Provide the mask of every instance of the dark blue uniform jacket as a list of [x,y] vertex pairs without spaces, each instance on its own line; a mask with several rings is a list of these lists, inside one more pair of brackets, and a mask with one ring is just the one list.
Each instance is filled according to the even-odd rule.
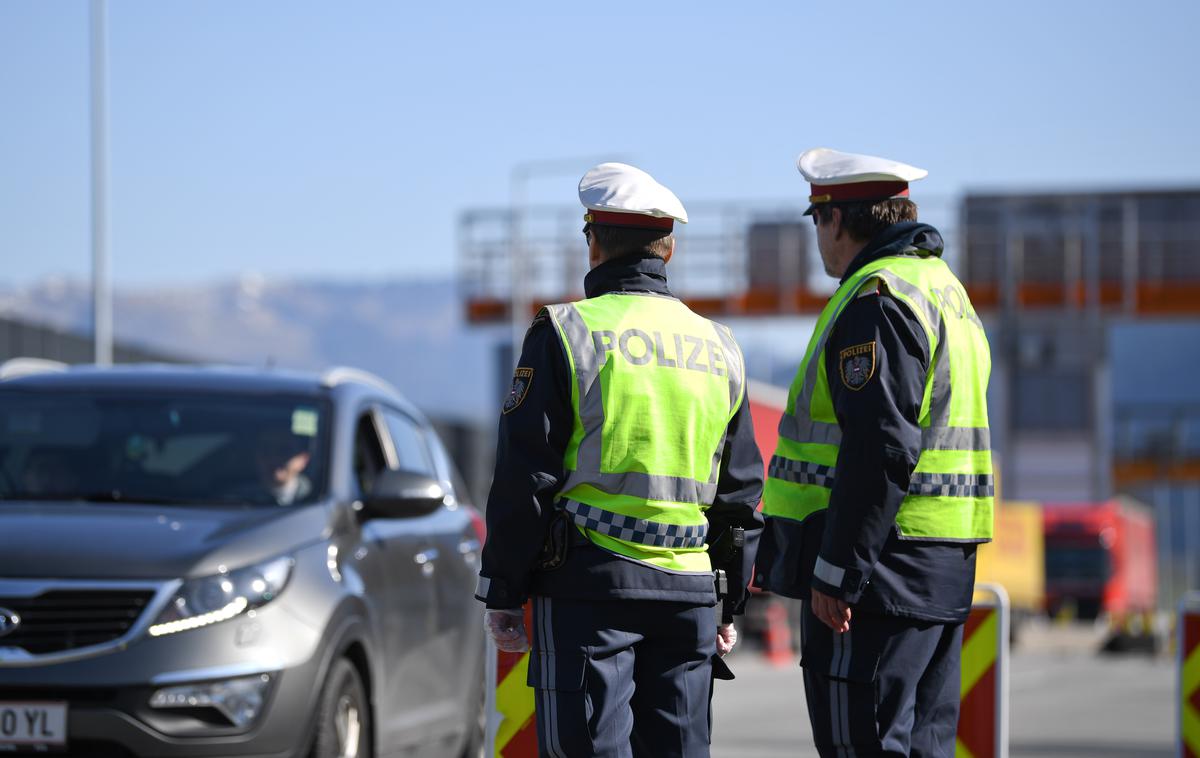
[[[939,622],[961,622],[969,613],[974,583],[976,545],[900,539],[894,522],[920,452],[919,414],[930,357],[928,340],[919,320],[904,303],[882,292],[854,299],[839,316],[825,348],[826,372],[842,437],[829,509],[812,515],[802,523],[784,519],[770,519],[758,556],[758,585],[781,594],[807,599],[810,586],[864,610]],[[942,239],[934,227],[914,222],[895,224],[870,242],[848,267],[843,282],[868,263],[890,255],[941,255]],[[843,349],[875,342],[876,370],[864,386],[851,390],[843,381],[838,357]],[[818,555],[828,563],[846,570],[841,586],[833,586],[812,575]]]
[[[529,385],[516,385],[500,421],[496,466],[486,511],[487,537],[482,556],[481,576],[488,578],[486,596],[478,597],[490,608],[515,608],[532,595],[579,599],[614,598],[676,601],[713,605],[716,601],[712,575],[679,574],[655,569],[596,546],[572,526],[573,543],[564,566],[541,572],[536,567],[554,509],[555,497],[565,482],[564,455],[574,424],[570,387],[571,375],[559,334],[545,313],[539,314],[525,336],[518,372]],[[747,538],[741,566],[735,571],[748,583],[763,519],[756,509],[761,496],[763,464],[755,443],[748,402],[745,398],[730,424],[720,466],[717,497],[707,512],[710,542],[731,526],[743,526]],[[598,265],[585,277],[585,292],[588,298],[615,292],[650,292],[669,296],[663,260],[650,256],[627,256]]]

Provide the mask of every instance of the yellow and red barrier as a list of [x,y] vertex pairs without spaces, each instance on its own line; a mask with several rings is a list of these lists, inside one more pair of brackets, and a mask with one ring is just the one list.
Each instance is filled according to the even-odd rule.
[[1181,603],[1178,618],[1179,648],[1179,758],[1200,758],[1200,593],[1190,593]]
[[956,758],[1008,758],[1008,710],[1009,602],[1006,592],[1000,585],[981,584],[976,587],[977,596],[963,631],[961,667],[960,712],[956,744]]
[[[498,758],[535,758],[538,754],[535,713],[535,693],[526,680],[531,653],[509,653],[498,651],[489,636],[487,642],[488,681],[493,685],[489,687],[487,703],[488,721],[486,735],[486,755]],[[527,633],[532,631],[531,605],[525,605],[525,622]]]

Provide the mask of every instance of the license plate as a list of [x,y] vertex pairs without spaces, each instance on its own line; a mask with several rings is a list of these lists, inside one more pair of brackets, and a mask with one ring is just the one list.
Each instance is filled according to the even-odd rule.
[[65,748],[67,737],[67,704],[60,702],[0,702],[0,752],[59,750]]

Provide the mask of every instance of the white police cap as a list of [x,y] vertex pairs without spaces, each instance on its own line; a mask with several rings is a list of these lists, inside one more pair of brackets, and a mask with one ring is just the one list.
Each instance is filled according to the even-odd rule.
[[686,211],[676,195],[644,171],[624,163],[606,162],[593,167],[581,178],[578,189],[580,202],[588,211],[583,218],[589,223],[636,228],[671,230],[675,221],[688,222]]
[[804,215],[810,215],[818,204],[845,202],[872,202],[897,197],[909,197],[908,183],[924,178],[928,174],[926,170],[892,160],[873,156],[841,152],[826,148],[813,148],[802,153],[797,160],[797,169],[811,185],[810,204]]

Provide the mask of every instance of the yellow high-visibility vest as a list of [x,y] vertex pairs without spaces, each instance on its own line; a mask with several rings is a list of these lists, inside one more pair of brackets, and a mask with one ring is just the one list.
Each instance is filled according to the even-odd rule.
[[614,293],[546,308],[561,338],[570,365],[574,430],[563,459],[568,478],[557,501],[595,544],[660,569],[690,573],[711,571],[705,543],[707,524],[704,512],[715,498],[720,462],[729,423],[743,400],[745,379],[742,355],[728,328],[697,315],[673,297],[641,293]]
[[[829,507],[842,431],[835,417],[826,370],[825,345],[838,317],[852,300],[864,292],[873,292],[880,281],[889,294],[908,306],[924,327],[931,357],[920,414],[921,452],[896,521],[902,539],[985,542],[992,537],[994,488],[986,399],[991,357],[984,330],[960,282],[939,257],[888,256],[869,263],[842,284],[821,313],[804,358],[789,393],[788,404],[780,423],[778,444],[769,466],[762,508],[765,516],[800,521]],[[864,351],[862,361],[875,358]]]

